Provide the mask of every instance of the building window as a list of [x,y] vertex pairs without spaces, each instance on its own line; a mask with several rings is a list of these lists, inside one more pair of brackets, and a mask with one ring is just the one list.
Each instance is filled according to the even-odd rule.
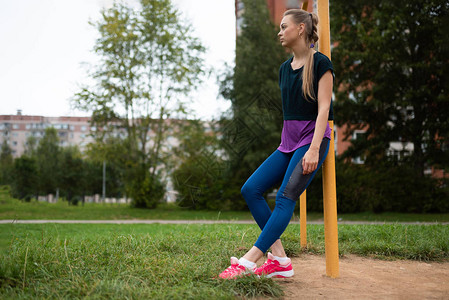
[[17,146],[17,141],[13,141],[12,144],[12,146]]
[[287,9],[298,8],[300,8],[299,1],[297,0],[287,0],[286,3],[286,5]]
[[[353,140],[361,139],[365,138],[365,131],[355,130],[352,137]],[[365,162],[365,157],[358,156],[360,157],[353,158],[352,161],[353,163],[358,164],[364,164]]]
[[81,126],[81,131],[84,131],[82,132],[86,131],[86,126]]
[[17,124],[13,124],[13,129],[19,129],[19,125]]

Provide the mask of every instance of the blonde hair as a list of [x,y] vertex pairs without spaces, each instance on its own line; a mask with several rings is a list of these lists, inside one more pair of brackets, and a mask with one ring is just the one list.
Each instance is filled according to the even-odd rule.
[[[319,38],[317,32],[318,17],[315,13],[311,13],[307,11],[300,9],[291,9],[286,11],[285,11],[283,15],[284,17],[288,15],[292,16],[294,23],[298,25],[302,23],[305,24],[306,45],[309,45],[312,49],[313,45],[311,44],[316,44]],[[304,65],[302,76],[303,83],[302,88],[303,93],[306,99],[312,99],[316,101],[316,96],[313,87],[313,80],[314,82],[313,73],[313,66],[314,62],[313,51],[309,51],[308,56]]]

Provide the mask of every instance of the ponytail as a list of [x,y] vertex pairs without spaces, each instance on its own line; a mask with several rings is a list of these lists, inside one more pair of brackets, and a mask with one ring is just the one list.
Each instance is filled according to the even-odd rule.
[[[291,15],[295,23],[298,24],[302,23],[305,24],[305,28],[306,42],[310,48],[314,47],[319,38],[317,32],[318,16],[314,13],[310,13],[301,9],[290,9],[285,12],[283,16]],[[302,79],[303,83],[302,88],[303,94],[308,101],[310,99],[316,101],[316,96],[314,92],[313,85],[314,77],[313,70],[314,60],[313,51],[310,49],[303,68]]]

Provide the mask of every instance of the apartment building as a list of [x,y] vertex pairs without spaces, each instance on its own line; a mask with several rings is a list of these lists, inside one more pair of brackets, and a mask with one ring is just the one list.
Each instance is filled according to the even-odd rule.
[[67,116],[57,117],[50,117],[27,115],[22,115],[21,110],[15,115],[0,115],[0,143],[6,141],[12,151],[13,157],[20,157],[24,152],[27,139],[32,136],[38,141],[45,135],[45,129],[51,127],[57,130],[60,143],[62,147],[69,146],[78,145],[81,151],[85,150],[86,145],[94,139],[89,134],[97,129],[90,125],[90,117],[71,117]]

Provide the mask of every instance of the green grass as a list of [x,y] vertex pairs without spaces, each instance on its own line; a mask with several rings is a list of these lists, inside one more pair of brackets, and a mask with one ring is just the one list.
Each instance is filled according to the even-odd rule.
[[80,204],[76,206],[70,205],[64,201],[60,201],[56,203],[39,202],[35,201],[29,202],[24,202],[14,199],[3,197],[3,199],[0,194],[0,219],[20,219],[24,220],[35,219],[47,219],[62,220],[66,219],[77,220],[108,220],[151,219],[190,220],[252,220],[250,212],[241,211],[237,212],[229,211],[225,212],[211,211],[196,211],[184,209],[174,204],[171,205],[165,204],[156,209],[146,209],[134,208],[126,204],[110,204],[92,203]]
[[[184,209],[174,204],[164,204],[154,210],[134,208],[124,204],[109,204],[87,203],[85,205],[71,206],[66,202],[50,203],[33,201],[29,203],[10,198],[0,192],[0,220],[11,219],[25,220],[36,219],[43,219],[62,220],[66,219],[75,220],[118,220],[143,219],[150,220],[154,219],[175,220],[253,220],[249,211],[195,211]],[[369,212],[364,213],[350,214],[338,214],[339,219],[343,221],[368,221],[391,222],[449,222],[449,214],[417,214],[395,213],[388,212],[380,214],[376,214]],[[310,221],[319,220],[323,220],[323,213],[309,212],[306,218]],[[299,205],[298,204],[293,219],[297,221],[299,212]]]
[[[127,225],[111,224],[2,224],[0,228],[0,299],[31,298],[82,298],[86,297],[100,299],[146,298],[169,299],[232,299],[236,296],[244,297],[261,296],[277,297],[282,295],[282,289],[277,281],[249,277],[242,280],[228,281],[213,279],[221,271],[228,266],[230,256],[241,256],[250,248],[260,232],[256,225],[230,224],[203,225],[199,224],[184,225],[138,224]],[[395,225],[339,225],[339,239],[340,255],[351,253],[385,259],[449,260],[449,225],[430,225],[426,226],[393,224]],[[324,254],[324,225],[308,225],[308,252]],[[304,252],[299,245],[299,225],[291,224],[282,237],[288,255],[297,256]]]
[[425,214],[411,213],[405,213],[385,212],[376,214],[371,212],[361,212],[363,213],[343,214],[338,214],[339,220],[346,221],[366,221],[389,222],[449,222],[449,214],[439,213],[435,213],[433,214],[429,213]]

